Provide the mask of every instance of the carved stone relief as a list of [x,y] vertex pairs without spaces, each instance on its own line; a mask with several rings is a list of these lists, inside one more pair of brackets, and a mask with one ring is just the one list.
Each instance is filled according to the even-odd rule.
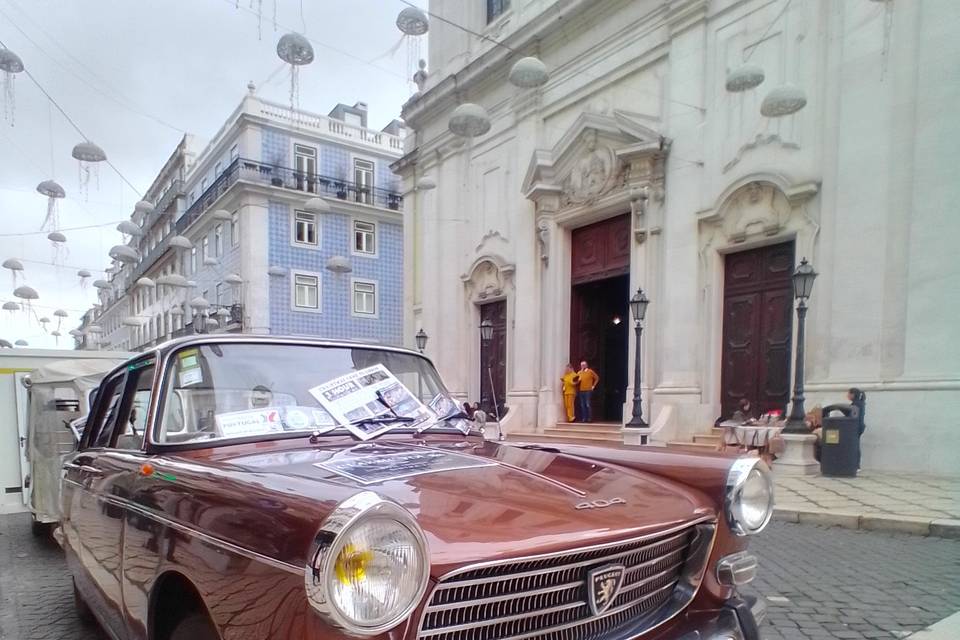
[[512,282],[514,267],[508,264],[500,265],[492,258],[484,257],[476,261],[468,274],[464,274],[461,278],[465,286],[468,299],[474,301],[498,298],[505,294],[506,286]]
[[591,202],[608,191],[615,185],[618,172],[617,161],[613,150],[608,146],[597,143],[596,131],[590,131],[585,151],[573,165],[570,171],[562,180],[562,201],[565,206],[586,204]]

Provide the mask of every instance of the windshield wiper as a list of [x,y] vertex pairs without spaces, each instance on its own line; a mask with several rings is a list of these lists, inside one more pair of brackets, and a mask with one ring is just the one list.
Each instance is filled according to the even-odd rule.
[[[429,425],[420,431],[425,431],[441,424],[442,423],[446,423],[450,421],[459,419],[464,420],[470,420],[469,416],[461,410],[457,410],[444,416],[438,418]],[[474,427],[471,424],[470,431],[474,431]],[[461,430],[457,429],[457,431],[462,432]]]
[[394,416],[383,416],[366,418],[362,418],[348,423],[350,425],[370,425],[383,424],[406,423],[411,423],[415,421],[415,418],[406,416],[392,415]]

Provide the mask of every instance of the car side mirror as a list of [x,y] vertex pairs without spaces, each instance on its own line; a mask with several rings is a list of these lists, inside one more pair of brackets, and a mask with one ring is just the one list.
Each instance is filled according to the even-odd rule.
[[82,427],[78,428],[73,421],[63,420],[66,429],[70,431],[73,437],[74,441],[74,448],[76,449],[79,445],[83,435]]

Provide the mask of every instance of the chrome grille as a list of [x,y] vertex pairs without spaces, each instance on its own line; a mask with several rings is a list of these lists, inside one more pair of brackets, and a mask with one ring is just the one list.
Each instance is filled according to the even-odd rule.
[[[445,577],[434,589],[422,616],[418,638],[428,640],[602,640],[626,626],[647,618],[654,619],[671,599],[685,572],[693,541],[698,540],[697,547],[708,546],[713,534],[698,536],[698,526],[689,526],[666,534],[586,550],[502,563],[468,570]],[[593,615],[588,603],[587,572],[608,564],[623,565],[625,571],[619,593],[609,608],[600,615]]]

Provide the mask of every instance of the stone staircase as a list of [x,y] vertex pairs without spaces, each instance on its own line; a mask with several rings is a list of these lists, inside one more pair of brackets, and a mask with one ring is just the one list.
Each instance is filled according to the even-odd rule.
[[534,439],[542,441],[551,441],[596,444],[602,445],[606,443],[622,444],[623,440],[621,432],[622,426],[618,423],[574,423],[560,422],[554,427],[547,427],[542,433],[522,432],[514,432],[509,434],[509,440],[519,440]]
[[698,451],[710,451],[717,450],[722,440],[723,433],[723,429],[713,427],[708,434],[695,434],[691,441],[671,441],[667,443],[667,447],[676,449]]

